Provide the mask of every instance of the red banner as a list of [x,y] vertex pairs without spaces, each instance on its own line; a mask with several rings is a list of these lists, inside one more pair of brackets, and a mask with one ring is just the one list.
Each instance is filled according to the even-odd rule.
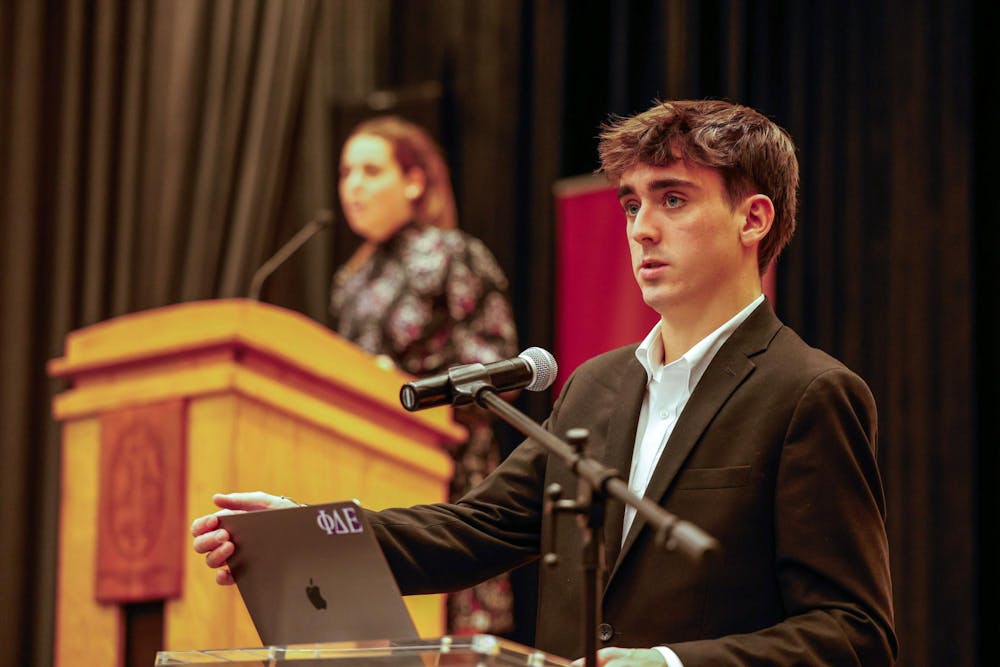
[[555,188],[557,252],[556,281],[555,354],[559,367],[556,389],[560,389],[573,370],[588,358],[623,345],[641,340],[658,319],[657,314],[645,305],[632,274],[624,216],[614,188],[602,177],[583,176],[558,182]]

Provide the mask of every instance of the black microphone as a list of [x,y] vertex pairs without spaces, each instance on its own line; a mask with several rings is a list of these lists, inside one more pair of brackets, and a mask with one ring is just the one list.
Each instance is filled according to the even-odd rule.
[[558,369],[555,359],[548,351],[538,347],[531,347],[521,352],[518,357],[486,364],[478,363],[455,366],[444,373],[404,384],[400,391],[400,400],[404,408],[410,412],[445,404],[471,402],[472,397],[461,393],[456,389],[472,383],[483,382],[500,392],[523,388],[532,391],[543,391],[551,386],[556,377]]
[[332,224],[335,218],[333,212],[327,209],[322,209],[270,258],[254,273],[248,295],[250,299],[259,300],[260,289],[265,279],[316,233]]

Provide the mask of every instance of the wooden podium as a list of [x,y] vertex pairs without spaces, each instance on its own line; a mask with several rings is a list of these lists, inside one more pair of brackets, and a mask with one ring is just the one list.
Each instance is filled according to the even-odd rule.
[[[453,421],[450,407],[408,414],[398,403],[399,387],[410,378],[303,315],[254,301],[235,299],[186,303],[123,316],[69,333],[63,356],[48,363],[49,375],[69,380],[69,388],[55,397],[52,414],[62,423],[62,459],[56,625],[55,666],[121,664],[125,643],[124,607],[127,603],[162,600],[163,650],[261,645],[235,587],[221,587],[189,544],[192,518],[214,511],[214,492],[265,490],[307,503],[355,498],[371,509],[445,500],[453,465],[444,445],[461,441],[466,432]],[[406,598],[421,637],[445,634],[443,596]]]

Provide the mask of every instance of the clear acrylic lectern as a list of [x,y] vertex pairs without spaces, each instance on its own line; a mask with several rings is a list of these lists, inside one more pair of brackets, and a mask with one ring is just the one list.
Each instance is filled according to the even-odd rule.
[[490,635],[472,635],[395,641],[383,640],[307,644],[236,649],[161,651],[157,653],[156,665],[224,664],[233,666],[258,667],[397,667],[568,667],[570,660],[541,652],[507,640]]

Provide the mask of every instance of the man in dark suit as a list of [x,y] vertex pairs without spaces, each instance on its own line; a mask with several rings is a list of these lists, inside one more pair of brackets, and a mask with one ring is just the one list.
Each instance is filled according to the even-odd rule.
[[[588,454],[621,472],[630,489],[710,533],[721,545],[719,557],[703,567],[657,545],[643,519],[615,502],[609,503],[604,532],[606,570],[603,578],[599,662],[608,666],[791,665],[892,665],[898,652],[893,624],[884,496],[875,457],[876,409],[867,385],[840,362],[809,346],[777,319],[762,292],[761,275],[794,232],[798,170],[794,146],[784,131],[752,109],[716,100],[662,103],[634,117],[613,119],[602,130],[600,149],[603,171],[619,185],[634,273],[646,303],[662,317],[643,342],[606,353],[583,364],[567,382],[545,427],[560,437],[573,427],[589,429]],[[536,647],[568,658],[582,655],[580,541],[571,516],[544,513],[544,488],[555,481],[572,490],[575,476],[539,444],[528,439],[491,476],[456,504],[387,510],[370,515],[379,539],[404,594],[458,589],[538,557],[553,520],[557,522],[559,568],[540,570]],[[194,521],[194,547],[212,567],[223,567],[233,548],[211,514]],[[220,507],[239,510],[283,506],[278,497],[258,493],[215,496]],[[227,584],[232,578],[221,568],[216,579]]]

